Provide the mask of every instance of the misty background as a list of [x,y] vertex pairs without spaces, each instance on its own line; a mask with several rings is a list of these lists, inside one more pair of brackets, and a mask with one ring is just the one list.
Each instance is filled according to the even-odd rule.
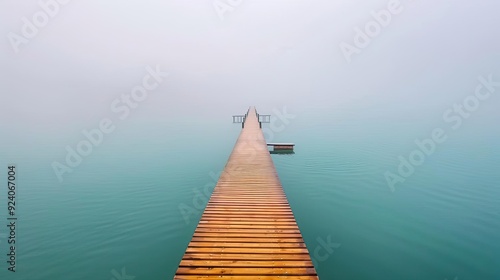
[[[362,28],[372,18],[369,12],[386,9],[388,1],[244,1],[220,20],[213,5],[215,1],[94,1],[69,1],[49,23],[16,54],[7,38],[9,32],[21,33],[22,17],[31,18],[40,8],[37,1],[0,1],[0,32],[5,35],[1,45],[1,79],[2,107],[0,111],[2,121],[14,116],[16,126],[52,127],[62,124],[91,124],[92,120],[108,113],[111,101],[140,83],[147,65],[158,65],[171,76],[134,112],[136,118],[164,118],[185,114],[207,117],[216,114],[227,115],[240,113],[252,105],[265,112],[284,104],[296,111],[312,108],[316,110],[336,110],[362,103],[368,106],[383,106],[388,115],[398,114],[423,116],[422,110],[429,112],[442,111],[452,103],[460,101],[474,89],[479,75],[498,74],[500,57],[500,41],[496,27],[499,22],[498,1],[401,1],[403,9],[360,54],[355,54],[351,63],[347,63],[338,45],[342,42],[353,44],[354,27]],[[400,107],[415,109],[401,114]]]

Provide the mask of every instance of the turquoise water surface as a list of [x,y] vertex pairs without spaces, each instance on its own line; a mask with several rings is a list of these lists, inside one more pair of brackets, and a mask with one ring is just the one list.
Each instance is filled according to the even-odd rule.
[[[500,131],[488,117],[495,115],[493,106],[480,111],[455,132],[437,114],[421,119],[410,118],[390,121],[384,114],[374,115],[379,110],[353,105],[349,110],[286,109],[295,116],[279,131],[271,131],[268,124],[264,126],[269,141],[296,143],[296,154],[272,156],[293,210],[321,279],[500,279],[500,198],[499,179],[500,148],[497,143]],[[201,215],[206,196],[223,168],[240,130],[221,114],[198,121],[176,119],[145,123],[139,119],[130,121],[117,129],[59,184],[50,163],[64,160],[64,145],[77,143],[81,137],[59,139],[41,133],[35,139],[28,136],[40,131],[19,132],[8,148],[2,149],[2,167],[14,162],[18,170],[18,228],[17,273],[8,273],[5,267],[6,242],[3,238],[0,247],[2,254],[1,279],[129,279],[171,279]],[[386,171],[397,172],[399,155],[408,156],[415,148],[414,140],[428,137],[435,127],[446,129],[448,140],[437,147],[404,183],[397,183],[393,192],[383,176]],[[328,241],[334,244],[329,250],[320,246]],[[6,212],[1,210],[0,220],[5,222]],[[2,172],[1,180],[6,181],[6,172]],[[2,198],[2,209],[7,206]]]

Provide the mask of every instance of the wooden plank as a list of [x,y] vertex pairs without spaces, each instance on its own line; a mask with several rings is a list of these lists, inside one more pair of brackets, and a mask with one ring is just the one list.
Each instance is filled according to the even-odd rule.
[[261,279],[318,279],[314,266],[280,182],[258,122],[255,109],[250,109],[246,116],[244,126],[202,216],[176,272],[174,279],[236,279],[240,280]]
[[[224,219],[226,220],[200,220],[199,225],[199,227],[215,226],[219,227],[222,225],[251,225],[249,226],[257,225],[261,226],[270,225],[275,226],[280,225],[297,226],[295,221],[294,220],[282,221],[265,221],[251,220],[247,221],[243,220],[235,220],[237,219],[230,220]],[[270,219],[277,220],[273,218],[272,218]]]
[[222,205],[209,205],[204,209],[208,210],[221,211],[231,211],[235,212],[240,211],[246,212],[244,211],[256,211],[277,212],[291,212],[290,208],[288,207],[277,206],[275,207],[265,205],[263,206],[246,207],[242,207],[226,205],[220,206]]
[[309,276],[279,276],[279,278],[276,278],[276,276],[254,275],[250,276],[240,275],[235,276],[231,275],[177,275],[173,278],[176,280],[198,280],[202,279],[211,280],[217,279],[230,280],[267,280],[278,279],[291,280],[291,279],[296,280],[313,280],[320,279],[316,276],[311,275]]
[[190,267],[258,267],[313,267],[313,263],[310,261],[295,261],[291,260],[287,261],[276,261],[268,262],[270,261],[241,260],[235,261],[219,260],[215,261],[211,260],[182,260],[179,266]]
[[286,229],[276,229],[272,228],[268,229],[260,229],[238,228],[222,228],[224,229],[218,228],[197,228],[194,233],[217,233],[221,234],[225,233],[229,233],[246,234],[244,235],[253,234],[257,234],[282,233],[286,233],[293,234],[300,233],[299,229],[298,228]]
[[178,275],[188,274],[217,275],[290,275],[316,275],[314,268],[308,267],[261,267],[257,269],[254,268],[240,267],[184,267],[180,266],[177,272]]
[[262,248],[305,248],[305,244],[301,243],[272,243],[258,242],[260,243],[252,242],[193,242],[193,241],[189,243],[188,247],[212,247],[235,248],[257,248],[255,247]]
[[281,232],[273,233],[266,233],[246,232],[245,234],[239,233],[228,233],[206,232],[201,232],[195,231],[194,235],[192,236],[197,237],[232,237],[255,238],[302,238],[301,234],[299,233],[279,233]]
[[269,216],[266,216],[262,218],[253,217],[255,218],[247,217],[240,218],[218,217],[203,217],[200,221],[200,223],[205,221],[214,223],[219,222],[231,223],[232,222],[285,222],[294,222],[296,221],[292,218],[277,218]]
[[274,222],[266,223],[259,223],[255,222],[249,223],[239,223],[235,222],[217,223],[203,224],[204,221],[200,221],[198,228],[210,228],[215,229],[213,228],[226,229],[248,229],[246,228],[255,229],[299,229],[296,223],[287,222],[285,223],[278,223]]
[[223,237],[217,236],[219,237],[193,237],[191,241],[194,242],[226,242],[259,243],[304,243],[304,240],[301,238],[252,238],[252,239],[236,237]]
[[288,219],[293,218],[293,213],[282,213],[274,212],[273,214],[269,214],[261,213],[263,212],[253,214],[249,214],[249,212],[242,213],[238,213],[224,214],[224,212],[209,212],[207,216],[202,216],[202,219],[209,218],[225,218],[229,219],[246,218],[250,218],[271,219]]
[[249,206],[253,206],[260,205],[264,203],[271,206],[289,206],[288,202],[287,202],[283,198],[283,201],[260,200],[232,200],[228,200],[218,199],[216,198],[210,201],[211,206],[212,205],[232,205]]
[[286,219],[293,218],[293,214],[281,215],[277,216],[265,215],[230,215],[230,216],[222,214],[218,213],[220,214],[210,214],[204,215],[203,214],[202,219],[209,218],[226,218],[230,219],[245,218],[249,218],[268,219]]
[[274,215],[278,216],[283,215],[290,215],[293,213],[289,210],[285,211],[273,211],[273,213],[271,213],[267,211],[259,210],[260,211],[253,210],[255,211],[249,210],[233,210],[230,212],[222,210],[216,210],[208,209],[203,213],[212,214],[221,214],[230,216],[233,215],[252,215],[250,214],[270,215],[270,216]]
[[274,261],[291,260],[304,261],[311,261],[308,254],[253,254],[247,253],[241,254],[221,253],[217,254],[209,253],[186,253],[183,258],[189,260],[230,260],[234,261],[241,260],[251,260]]
[[207,247],[197,247],[193,248],[188,246],[186,253],[238,253],[261,254],[298,254],[302,253],[307,254],[308,250],[305,248],[243,248],[229,248]]

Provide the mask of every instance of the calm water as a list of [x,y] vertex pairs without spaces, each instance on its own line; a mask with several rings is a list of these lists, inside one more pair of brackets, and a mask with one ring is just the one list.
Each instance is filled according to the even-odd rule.
[[[300,110],[283,131],[274,133],[273,142],[296,142],[296,155],[272,155],[278,172],[321,279],[402,279],[409,280],[480,279],[489,280],[500,279],[500,131],[497,124],[488,117],[493,108],[478,113],[455,132],[437,114],[421,117],[394,117],[367,112],[372,109],[358,107],[347,110]],[[10,162],[18,165],[18,260],[16,274],[8,273],[5,267],[6,241],[1,238],[0,279],[133,279],[171,279],[201,215],[204,189],[209,189],[224,166],[240,130],[237,125],[232,125],[228,116],[177,121],[151,122],[132,120],[122,125],[114,132],[60,184],[51,169],[52,160],[64,160],[66,144],[73,145],[83,138],[77,133],[85,126],[66,131],[47,127],[29,130],[17,129],[13,138],[2,144],[0,166],[5,169]],[[441,126],[449,136],[404,183],[397,184],[393,193],[383,176],[386,171],[397,172],[399,154],[407,157],[416,147],[413,140],[429,137],[432,130]],[[0,219],[2,225],[0,233],[5,234],[5,188],[2,187]],[[320,245],[328,240],[336,245],[329,252]],[[0,180],[6,182],[5,174],[2,170]],[[181,209],[193,211],[181,215]]]

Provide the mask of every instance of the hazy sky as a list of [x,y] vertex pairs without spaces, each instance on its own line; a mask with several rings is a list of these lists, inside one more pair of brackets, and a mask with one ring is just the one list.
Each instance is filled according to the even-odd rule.
[[[160,119],[180,113],[211,112],[222,114],[242,113],[251,104],[265,111],[286,105],[290,108],[318,107],[326,110],[344,107],[360,102],[394,108],[411,104],[447,104],[460,100],[475,89],[478,76],[492,73],[500,79],[500,2],[495,0],[485,1],[444,0],[440,1],[400,0],[400,12],[392,15],[389,23],[348,63],[339,46],[343,42],[354,46],[355,27],[363,29],[373,18],[370,12],[385,9],[394,1],[328,0],[302,1],[294,0],[239,1],[139,0],[135,1],[113,0],[69,0],[56,11],[31,39],[23,37],[23,16],[33,23],[33,16],[43,10],[37,0],[0,0],[0,32],[4,38],[0,44],[0,120],[5,124],[10,117],[21,125],[86,123],[110,114],[110,104],[122,94],[130,94],[131,89],[141,84],[148,65],[168,71],[170,76],[140,104],[143,116]],[[11,42],[12,32],[25,39],[16,54]],[[213,3],[224,9],[231,2],[234,6],[219,17]]]

